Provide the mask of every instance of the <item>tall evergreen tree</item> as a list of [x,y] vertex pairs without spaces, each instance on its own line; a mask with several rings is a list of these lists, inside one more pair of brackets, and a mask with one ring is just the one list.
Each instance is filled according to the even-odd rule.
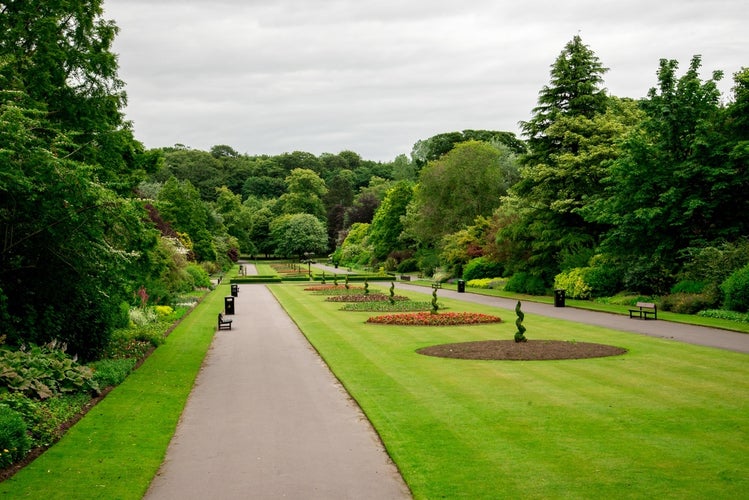
[[538,104],[530,121],[520,123],[528,141],[528,152],[521,157],[521,180],[511,189],[521,218],[512,227],[500,233],[500,239],[522,234],[532,259],[526,263],[528,270],[550,282],[561,266],[576,265],[595,246],[600,229],[584,221],[578,212],[585,200],[600,190],[599,183],[605,172],[605,166],[616,154],[615,144],[636,114],[633,103],[609,99],[603,86],[603,75],[607,70],[593,52],[577,34],[565,47],[551,67],[550,84],[543,87],[539,94]]

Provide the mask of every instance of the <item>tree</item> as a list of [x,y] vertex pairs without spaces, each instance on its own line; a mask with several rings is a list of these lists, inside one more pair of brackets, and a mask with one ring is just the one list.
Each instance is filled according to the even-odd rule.
[[539,93],[538,106],[533,109],[533,117],[527,122],[520,122],[530,150],[524,160],[524,165],[547,160],[551,154],[567,151],[575,153],[574,143],[564,145],[560,144],[557,137],[547,136],[547,130],[562,116],[581,116],[591,119],[596,115],[605,112],[607,105],[607,95],[603,85],[603,74],[608,71],[590,48],[583,43],[580,36],[576,35],[564,48],[551,67],[550,84],[543,87]]
[[[686,73],[680,79],[675,75],[679,63],[672,60],[661,60],[658,74],[659,87],[651,89],[642,106],[647,115],[640,127],[623,143],[621,156],[610,166],[606,180],[606,193],[584,213],[593,220],[611,225],[603,243],[607,252],[629,263],[631,269],[640,271],[638,275],[646,278],[630,280],[631,286],[642,291],[660,291],[680,268],[683,251],[690,247],[698,247],[722,240],[733,240],[746,233],[747,225],[743,209],[748,206],[744,194],[749,186],[746,146],[736,148],[741,140],[733,134],[731,115],[734,106],[725,111],[720,104],[720,94],[716,83],[723,75],[714,71],[712,79],[703,82],[699,75],[701,57],[694,56]],[[741,106],[741,98],[738,94],[735,106]]]
[[461,132],[453,132],[438,134],[425,140],[420,140],[413,146],[411,155],[417,173],[431,161],[437,160],[449,152],[459,143],[473,140],[490,143],[498,147],[505,146],[518,155],[525,151],[525,145],[521,140],[517,139],[514,133],[499,131],[475,130],[465,130]]
[[35,108],[45,110],[44,125],[65,133],[68,141],[57,145],[60,155],[92,166],[100,182],[119,193],[127,193],[150,172],[156,169],[159,159],[159,152],[145,152],[142,145],[134,140],[130,126],[123,118],[122,109],[126,102],[124,84],[118,77],[117,57],[110,49],[118,29],[114,22],[102,19],[102,0],[57,0],[42,3],[13,1],[0,3],[0,78],[8,88],[21,89]]
[[407,206],[411,201],[414,191],[412,183],[405,181],[401,181],[391,188],[375,214],[373,218],[370,230],[369,242],[372,246],[374,257],[382,262],[390,252],[398,249],[398,240],[403,228],[401,219],[406,213]]
[[142,225],[146,214],[136,202],[125,200],[95,181],[92,167],[55,155],[54,145],[68,143],[68,137],[49,128],[44,111],[24,107],[28,101],[23,93],[2,91],[0,95],[0,191],[0,232],[3,236],[0,253],[0,328],[10,344],[42,343],[57,339],[68,344],[69,351],[85,360],[95,358],[108,343],[112,330],[124,322],[120,304],[129,301],[134,282],[145,272],[146,262],[156,246],[158,232],[148,230]]
[[598,194],[607,163],[617,156],[617,143],[637,116],[634,103],[606,97],[602,76],[606,70],[592,51],[584,44],[579,36],[574,36],[551,66],[550,84],[543,87],[531,120],[520,123],[528,142],[528,152],[520,157],[522,167],[520,180],[512,189],[520,217],[512,229],[507,228],[501,233],[505,238],[512,234],[519,235],[529,247],[530,260],[526,264],[525,269],[549,282],[562,266],[574,265],[577,259],[585,258],[597,243],[601,228],[590,222],[586,223],[578,212],[589,197]]
[[173,176],[164,185],[160,193],[156,205],[163,218],[178,232],[187,233],[192,241],[195,260],[202,261],[215,261],[217,256],[211,232],[215,227],[208,205],[202,200],[199,191],[188,181],[179,181]]
[[295,256],[301,259],[305,253],[318,254],[326,251],[328,247],[327,232],[324,224],[313,215],[301,213],[295,214],[286,214],[274,219],[270,225],[270,232],[276,248],[275,253],[286,257]]
[[322,221],[326,220],[325,208],[322,199],[327,192],[327,188],[323,179],[316,173],[312,170],[298,168],[291,171],[291,173],[286,177],[287,193],[281,196],[279,200],[282,212],[288,214],[305,213],[313,215],[317,217]]
[[423,244],[433,245],[443,236],[470,224],[479,216],[489,216],[500,203],[500,199],[516,181],[518,177],[518,170],[514,154],[506,148],[499,149],[485,142],[469,141],[459,144],[440,159],[432,162],[420,172],[418,187],[415,192],[408,224],[408,232]]

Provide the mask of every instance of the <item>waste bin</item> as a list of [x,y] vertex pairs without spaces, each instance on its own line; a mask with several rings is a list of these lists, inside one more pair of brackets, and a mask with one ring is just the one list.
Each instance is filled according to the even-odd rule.
[[231,293],[232,297],[237,297],[238,295],[238,285],[236,284],[231,284]]
[[554,293],[554,306],[557,307],[565,307],[565,297],[566,291],[563,289],[556,289]]
[[465,293],[465,288],[466,284],[465,280],[461,279],[458,279],[457,282],[457,291],[460,293]]
[[233,315],[235,310],[234,307],[235,306],[234,302],[235,298],[232,296],[226,296],[225,299],[225,314],[228,315]]

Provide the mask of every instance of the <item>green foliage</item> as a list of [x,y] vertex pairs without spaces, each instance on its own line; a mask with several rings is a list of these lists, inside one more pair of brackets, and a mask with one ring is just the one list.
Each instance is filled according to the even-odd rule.
[[502,263],[492,261],[485,257],[478,257],[468,262],[464,269],[462,278],[467,281],[476,280],[482,278],[486,278],[501,277],[504,273],[504,267]]
[[467,287],[483,289],[505,289],[506,280],[496,277],[494,278],[489,278],[473,279],[466,282]]
[[27,428],[25,423],[20,414],[7,406],[0,403],[0,468],[6,467],[19,460],[24,457],[31,447],[31,442],[27,434]]
[[729,320],[738,322],[749,323],[749,313],[741,313],[734,311],[729,311],[721,309],[706,309],[698,312],[697,315],[705,317]]
[[273,220],[270,227],[273,240],[276,246],[276,254],[288,257],[293,256],[302,257],[306,251],[314,254],[323,253],[327,249],[328,243],[327,231],[324,224],[316,217],[307,213],[297,213],[284,215]]
[[406,213],[407,207],[413,197],[414,189],[412,184],[408,181],[401,181],[387,191],[387,194],[374,215],[369,233],[369,243],[371,244],[374,257],[380,261],[384,260],[391,252],[399,248],[398,240],[403,229],[401,219]]
[[701,311],[715,306],[717,304],[708,295],[697,293],[676,292],[661,297],[659,301],[660,308],[665,311],[669,311],[682,314],[696,314]]
[[211,284],[210,277],[203,267],[196,264],[192,263],[188,264],[185,270],[192,280],[193,286],[197,288],[210,288]]
[[415,258],[407,258],[400,262],[395,270],[399,273],[407,273],[411,272],[418,271],[419,267],[419,261]]
[[514,154],[505,148],[498,149],[484,142],[468,141],[459,144],[443,157],[430,163],[420,172],[418,188],[414,192],[413,200],[405,220],[407,233],[423,244],[433,244],[439,241],[443,236],[473,223],[478,216],[490,216],[500,202],[500,198],[506,194],[509,187],[515,183],[518,177],[518,168]]
[[673,285],[670,290],[671,294],[677,294],[681,293],[688,294],[701,294],[705,289],[706,285],[703,281],[689,280],[682,280]]
[[558,274],[555,278],[554,289],[562,289],[566,291],[566,296],[572,299],[587,299],[591,298],[591,287],[586,281],[586,271],[590,268],[574,268]]
[[516,324],[517,330],[514,336],[514,341],[517,343],[523,342],[527,342],[527,339],[524,334],[526,332],[526,328],[522,325],[524,318],[524,314],[521,310],[521,303],[519,300],[516,305],[515,310],[517,317],[515,324]]
[[99,389],[93,378],[92,370],[85,366],[80,365],[64,353],[63,349],[57,349],[55,345],[41,347],[32,345],[26,348],[17,350],[0,349],[0,365],[3,369],[0,373],[0,384],[12,392],[18,392],[40,400],[67,393],[97,393]]
[[517,272],[507,282],[505,286],[505,291],[534,295],[544,295],[546,292],[546,286],[541,278],[525,272]]
[[137,361],[137,358],[124,358],[122,359],[106,359],[94,362],[88,365],[93,369],[93,377],[99,387],[104,388],[118,385],[123,382],[132,371]]
[[732,311],[745,312],[749,311],[749,264],[731,274],[721,285],[721,289],[725,296],[724,307]]

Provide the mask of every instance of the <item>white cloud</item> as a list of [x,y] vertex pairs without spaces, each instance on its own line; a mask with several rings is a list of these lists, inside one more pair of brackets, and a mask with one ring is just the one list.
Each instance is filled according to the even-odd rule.
[[730,74],[749,64],[746,59],[748,12],[742,0],[704,1],[553,1],[499,2],[484,0],[469,2],[410,0],[315,0],[237,1],[105,0],[106,15],[122,28],[113,49],[120,55],[120,77],[126,81],[129,98],[127,117],[135,123],[136,136],[150,148],[181,143],[203,150],[222,143],[249,154],[274,154],[301,149],[317,154],[351,149],[367,159],[386,161],[409,151],[416,141],[438,133],[469,128],[518,131],[517,122],[528,119],[541,87],[549,81],[549,67],[567,43],[577,32],[610,70],[605,79],[611,94],[640,98],[655,84],[659,58],[678,59],[684,70],[693,54],[702,54],[706,78],[714,68],[727,71],[723,89],[730,89]]

